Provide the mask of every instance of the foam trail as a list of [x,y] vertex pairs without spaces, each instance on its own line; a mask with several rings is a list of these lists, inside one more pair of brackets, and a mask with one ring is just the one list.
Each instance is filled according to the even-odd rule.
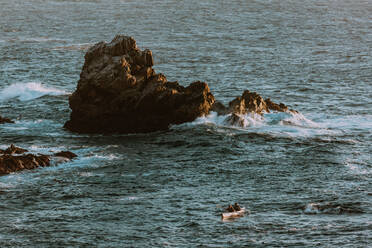
[[27,83],[16,83],[9,86],[5,88],[0,91],[0,101],[9,100],[7,99],[17,98],[21,101],[26,101],[38,98],[45,95],[64,95],[69,93],[66,91],[51,87],[46,87],[40,83],[36,82],[31,82]]

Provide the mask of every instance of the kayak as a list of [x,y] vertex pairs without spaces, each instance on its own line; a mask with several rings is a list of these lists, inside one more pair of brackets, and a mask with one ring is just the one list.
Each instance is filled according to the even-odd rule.
[[238,211],[230,212],[222,213],[222,219],[224,219],[235,218],[244,216],[245,210],[245,208],[240,208],[242,209]]

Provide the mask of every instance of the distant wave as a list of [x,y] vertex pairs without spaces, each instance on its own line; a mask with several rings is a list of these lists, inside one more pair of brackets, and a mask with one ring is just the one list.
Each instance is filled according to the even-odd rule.
[[303,212],[306,214],[355,214],[359,214],[364,213],[364,210],[359,202],[353,203],[336,203],[329,202],[327,203],[310,203],[303,207]]
[[7,99],[17,98],[21,101],[26,101],[34,99],[41,97],[45,95],[65,95],[69,93],[63,90],[51,87],[47,87],[40,83],[36,82],[30,82],[28,83],[16,83],[6,87],[0,91],[0,101],[9,100]]
[[10,42],[17,42],[34,43],[49,42],[66,43],[70,41],[70,39],[63,39],[51,37],[15,37],[17,38],[12,38],[7,41]]

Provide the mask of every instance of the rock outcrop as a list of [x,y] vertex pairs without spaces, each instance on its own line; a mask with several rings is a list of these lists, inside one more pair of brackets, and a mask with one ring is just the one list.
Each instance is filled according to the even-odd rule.
[[237,114],[241,114],[254,113],[261,114],[265,113],[270,112],[268,106],[267,106],[265,101],[260,95],[255,92],[251,92],[247,90],[245,91],[244,91],[241,97],[238,97],[233,100],[229,103],[229,112]]
[[217,101],[215,103],[212,107],[211,110],[216,112],[220,115],[230,114],[225,120],[226,124],[244,127],[244,119],[243,115],[248,114],[257,114],[262,115],[265,113],[269,113],[272,111],[276,112],[280,112],[297,113],[297,111],[290,109],[283,103],[277,104],[271,101],[269,98],[265,100],[258,94],[256,92],[252,92],[245,90],[241,96],[236,98],[229,103],[228,107],[226,107],[221,103]]
[[154,63],[151,50],[140,51],[136,45],[134,38],[118,35],[110,43],[100,42],[89,49],[85,56],[85,61],[76,90],[70,97],[69,103],[72,110],[69,121],[65,123],[64,127],[71,131],[82,133],[127,133],[148,132],[167,129],[170,124],[179,124],[192,121],[201,116],[206,115],[211,111],[215,111],[220,115],[228,115],[227,123],[235,125],[245,125],[241,115],[252,113],[262,115],[271,111],[290,112],[296,112],[283,104],[277,104],[268,99],[264,100],[259,94],[246,90],[241,96],[234,99],[226,106],[214,99],[207,84],[199,81],[191,84],[187,87],[183,87],[176,82],[168,82],[165,76],[161,74],[156,74],[152,67]]
[[168,82],[164,75],[155,73],[153,67],[153,56],[150,50],[141,51],[136,47],[136,42],[133,38],[124,36],[117,36],[109,43],[100,42],[89,49],[85,56],[85,61],[76,90],[70,97],[69,103],[72,110],[70,120],[66,122],[64,127],[72,131],[83,133],[125,133],[148,132],[167,129],[170,124],[177,124],[192,121],[198,117],[207,114],[214,102],[214,98],[207,84],[199,81],[191,84],[187,87],[183,87],[176,82]]
[[228,107],[224,106],[221,102],[215,100],[215,104],[212,106],[211,110],[216,112],[220,115],[232,114],[241,115],[252,113],[263,115],[265,113],[270,113],[271,111],[280,112],[288,112],[297,113],[297,111],[290,109],[283,103],[277,104],[273,102],[269,98],[265,100],[256,92],[250,92],[249,90],[245,90],[241,96],[237,97],[231,101],[228,105]]
[[51,160],[52,159],[63,157],[63,160],[56,160],[56,162],[65,162],[77,156],[71,152],[63,152],[57,153],[53,156],[41,154],[31,154],[25,149],[12,145],[5,150],[0,150],[0,175],[3,175],[18,171],[35,169],[35,168],[51,166],[52,165]]
[[9,123],[13,123],[15,122],[11,120],[11,119],[3,117],[0,116],[0,124]]
[[59,157],[65,158],[68,159],[72,159],[77,157],[77,155],[76,154],[69,151],[60,151],[62,152],[55,153],[54,156]]

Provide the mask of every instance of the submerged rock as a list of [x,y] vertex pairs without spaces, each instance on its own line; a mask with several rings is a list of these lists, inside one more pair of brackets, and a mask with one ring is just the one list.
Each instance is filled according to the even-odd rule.
[[67,158],[68,159],[72,159],[78,156],[76,154],[69,151],[60,151],[62,152],[55,153],[54,156],[59,157]]
[[150,50],[141,51],[137,47],[136,42],[132,37],[122,36],[117,36],[109,43],[100,42],[89,49],[85,56],[85,61],[76,90],[70,97],[69,102],[72,111],[70,120],[66,122],[64,127],[71,131],[83,133],[124,133],[147,132],[167,129],[170,124],[178,124],[195,120],[197,117],[208,114],[211,107],[214,102],[214,98],[207,84],[199,81],[191,84],[187,87],[183,87],[176,82],[168,82],[165,76],[161,74],[156,74],[152,68],[153,64],[153,56]]
[[[12,145],[5,150],[0,150],[0,175],[3,175],[18,171],[34,169],[40,167],[52,166],[51,160],[52,156],[48,155],[40,154],[31,154],[25,149]],[[73,153],[68,151],[57,153],[53,156],[64,157],[64,160],[59,162],[65,162],[77,156],[77,155]]]
[[15,122],[8,118],[2,117],[0,115],[0,124],[9,123],[15,123]]
[[232,115],[228,115],[224,121],[224,124],[226,124],[234,126],[244,127],[245,126],[245,122],[244,117],[238,114],[234,113],[230,114]]

